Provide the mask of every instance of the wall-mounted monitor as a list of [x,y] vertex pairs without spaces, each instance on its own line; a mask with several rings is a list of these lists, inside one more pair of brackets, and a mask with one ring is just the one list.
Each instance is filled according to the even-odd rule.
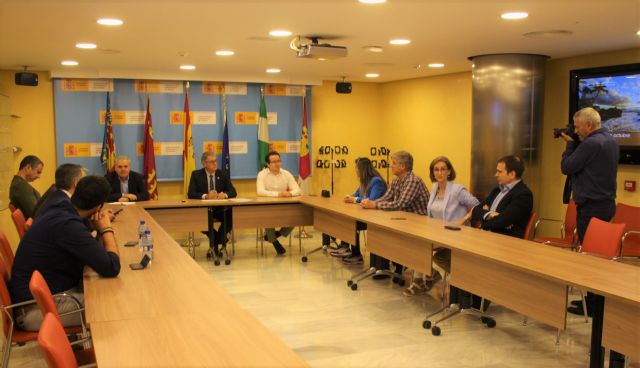
[[631,64],[575,70],[570,71],[570,120],[576,111],[584,107],[593,107],[600,113],[603,125],[619,143],[621,148],[620,164],[640,164],[640,63]]

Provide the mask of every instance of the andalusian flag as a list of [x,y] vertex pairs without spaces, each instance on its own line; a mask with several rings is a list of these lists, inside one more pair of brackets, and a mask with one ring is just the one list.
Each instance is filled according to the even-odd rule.
[[105,168],[106,172],[113,172],[115,168],[116,155],[112,124],[111,108],[110,99],[110,95],[107,91],[106,109],[105,116],[105,126],[103,138],[103,143],[101,151],[101,162]]
[[190,119],[188,93],[188,89],[185,95],[184,112],[184,124],[183,147],[183,192],[186,197],[187,195],[191,173],[195,170],[195,163],[193,142],[192,135],[192,125]]
[[146,187],[151,199],[154,200],[158,199],[158,193],[157,174],[155,160],[154,144],[153,139],[152,120],[149,95],[147,98],[147,104],[144,128],[143,157],[143,174],[145,181]]
[[261,90],[261,96],[259,112],[258,125],[258,153],[259,171],[266,165],[265,157],[269,151],[269,134],[267,118],[267,110],[264,98],[264,94]]

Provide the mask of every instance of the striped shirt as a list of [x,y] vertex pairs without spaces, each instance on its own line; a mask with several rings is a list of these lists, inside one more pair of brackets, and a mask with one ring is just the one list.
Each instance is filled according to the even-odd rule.
[[412,172],[410,172],[403,178],[396,177],[387,191],[381,198],[376,201],[376,208],[386,210],[399,210],[418,214],[426,216],[428,213],[429,192],[423,180]]

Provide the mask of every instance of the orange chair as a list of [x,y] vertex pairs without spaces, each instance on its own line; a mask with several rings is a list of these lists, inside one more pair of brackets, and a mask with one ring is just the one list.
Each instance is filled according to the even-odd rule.
[[3,350],[2,367],[4,368],[8,366],[8,365],[12,344],[22,345],[28,342],[37,340],[38,333],[20,330],[15,328],[15,325],[13,313],[13,308],[28,305],[36,302],[32,300],[13,304],[10,295],[7,285],[9,278],[9,272],[4,261],[0,259],[0,274],[3,275],[3,279],[0,283],[0,303],[2,306],[2,320],[3,330],[5,337],[5,345]]
[[82,333],[83,336],[87,336],[87,332],[82,313],[84,310],[81,303],[73,296],[69,294],[63,293],[56,294],[56,297],[63,298],[70,298],[76,305],[77,309],[60,315],[57,310],[55,301],[46,281],[39,271],[35,270],[33,273],[29,283],[29,289],[44,316],[49,313],[51,313],[62,322],[59,317],[76,313],[80,313],[81,325],[79,326],[75,326],[64,328],[69,333]]
[[591,218],[582,243],[579,250],[582,253],[609,259],[615,259],[619,256],[622,242],[622,237],[624,233],[626,225],[617,223],[611,223],[595,218]]
[[21,240],[22,239],[26,231],[30,225],[31,224],[27,225],[27,221],[26,221],[22,212],[20,209],[16,209],[16,210],[12,212],[11,216],[19,236]]
[[[52,313],[46,313],[37,338],[39,346],[42,352],[49,368],[71,368],[96,366],[95,361],[95,355],[92,349],[74,352],[66,337],[65,331],[62,326],[58,318]],[[90,362],[92,364],[85,365]]]
[[567,207],[564,221],[560,228],[560,238],[550,237],[536,237],[536,234],[539,224],[545,221],[560,221],[553,219],[541,218],[535,223],[534,228],[533,241],[550,245],[577,250],[577,226],[576,219],[577,211],[575,203],[572,198]]
[[0,231],[0,251],[7,267],[5,268],[11,271],[14,259],[14,253],[4,232]]
[[523,239],[528,240],[531,238],[531,234],[534,227],[537,222],[535,221],[537,216],[537,214],[534,210],[531,215],[526,227],[523,237]]
[[622,238],[620,257],[640,257],[640,207],[628,205],[621,203],[617,203],[616,213],[612,221],[615,223],[622,223],[626,224],[626,231]]

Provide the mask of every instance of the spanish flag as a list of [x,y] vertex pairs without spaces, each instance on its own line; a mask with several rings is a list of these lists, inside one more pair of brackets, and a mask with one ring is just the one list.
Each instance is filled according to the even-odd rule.
[[157,175],[154,148],[152,124],[152,120],[149,95],[147,98],[147,104],[144,128],[143,157],[143,174],[146,186],[150,196],[150,199],[154,200],[158,200]]
[[191,173],[195,170],[195,163],[193,142],[192,135],[192,125],[190,120],[190,116],[188,94],[188,86],[186,95],[185,93],[184,114],[184,128],[183,151],[183,192],[185,196],[188,196],[188,190]]

